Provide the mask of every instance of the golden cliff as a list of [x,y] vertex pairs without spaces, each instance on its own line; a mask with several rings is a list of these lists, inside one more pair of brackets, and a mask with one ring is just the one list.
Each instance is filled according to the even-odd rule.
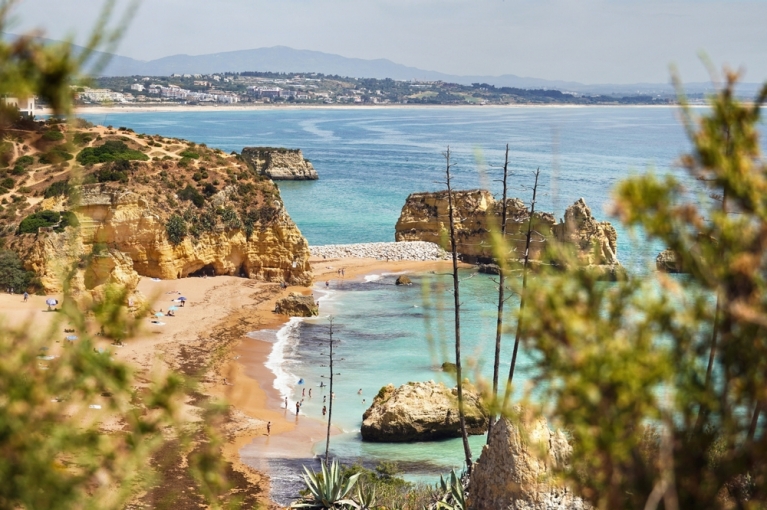
[[[70,142],[68,149],[99,148],[109,140],[123,142],[118,148],[134,151],[132,160],[116,160],[100,163],[78,156],[74,159],[87,162],[82,167],[47,163],[33,152],[27,180],[33,203],[18,215],[15,222],[5,225],[6,247],[18,253],[27,269],[35,272],[45,292],[61,291],[63,275],[74,270],[72,284],[75,291],[93,291],[108,283],[120,283],[134,288],[140,276],[173,279],[197,275],[237,275],[249,278],[303,285],[311,284],[308,243],[284,209],[279,193],[273,182],[258,175],[238,157],[180,140],[136,135],[128,131],[116,132],[103,128],[91,127],[76,131],[85,142],[81,148]],[[52,225],[29,229],[29,218],[39,217],[45,211],[70,211],[76,217],[75,226]]]
[[[610,223],[597,221],[582,198],[566,209],[563,222],[557,222],[553,214],[536,211],[533,217],[533,233],[530,249],[530,259],[539,261],[552,243],[560,243],[571,248],[580,265],[589,266],[617,266],[617,233]],[[491,240],[491,225],[500,230],[502,204],[494,199],[491,193],[485,190],[453,191],[456,224],[457,250],[466,261],[488,262],[497,258]],[[449,241],[448,200],[447,191],[411,194],[407,199],[395,228],[395,241],[428,241],[446,246]],[[507,257],[510,261],[524,258],[526,236],[530,213],[520,199],[512,198],[507,201],[506,239],[508,248]]]

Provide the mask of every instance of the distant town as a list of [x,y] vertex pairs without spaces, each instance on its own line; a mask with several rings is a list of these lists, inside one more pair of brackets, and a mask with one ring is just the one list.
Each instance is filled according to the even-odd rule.
[[632,105],[672,104],[677,100],[672,95],[592,95],[556,90],[497,87],[484,83],[465,85],[435,81],[412,81],[352,78],[314,73],[289,73],[243,72],[212,74],[174,74],[170,76],[134,76],[97,78],[85,86],[74,86],[76,100],[79,105],[170,103],[194,105],[229,105],[241,103],[282,104],[308,104],[378,105],[397,104],[440,105],[563,104],[584,105],[603,104]]

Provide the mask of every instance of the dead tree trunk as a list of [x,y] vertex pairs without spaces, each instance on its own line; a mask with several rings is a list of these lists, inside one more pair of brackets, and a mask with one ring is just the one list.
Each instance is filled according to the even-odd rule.
[[451,166],[450,159],[450,151],[448,146],[445,156],[446,162],[446,181],[448,193],[448,209],[453,271],[454,303],[455,329],[455,357],[458,406],[460,426],[467,467],[467,472],[470,474],[472,466],[472,457],[466,429],[462,382],[461,347],[460,312],[459,280],[458,273],[457,246],[456,241],[453,200],[452,195],[450,171]]
[[[505,160],[503,168],[503,175],[502,214],[500,231],[501,235],[499,251],[504,250],[502,259],[498,261],[499,267],[499,288],[497,314],[497,319],[495,345],[493,379],[492,384],[493,398],[494,402],[498,396],[498,389],[499,369],[501,345],[503,327],[504,287],[505,282],[506,262],[505,254],[506,238],[507,206],[507,184],[509,153],[509,147],[507,143],[505,154]],[[496,412],[490,414],[487,438],[489,444],[491,431],[496,419]]]
[[325,461],[325,465],[328,465],[329,453],[329,445],[330,437],[333,402],[333,382],[334,378],[333,365],[333,319],[332,316],[329,320],[330,323],[329,330],[329,389],[330,395],[328,408],[326,440]]
[[516,331],[514,345],[507,386],[504,398],[503,407],[505,409],[511,394],[512,383],[516,365],[518,352],[522,329],[522,317],[525,305],[525,292],[527,283],[529,256],[533,222],[536,203],[537,190],[540,171],[537,169],[535,175],[535,181],[530,215],[526,237],[525,254],[523,264],[523,275],[522,288],[520,296],[519,314]]

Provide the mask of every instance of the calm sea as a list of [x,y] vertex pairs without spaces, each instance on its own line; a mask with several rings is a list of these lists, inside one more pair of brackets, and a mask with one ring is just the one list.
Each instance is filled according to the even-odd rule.
[[[687,180],[673,162],[690,147],[673,108],[588,107],[444,108],[329,109],[137,113],[82,116],[96,123],[130,127],[139,132],[193,140],[229,151],[239,151],[246,146],[280,146],[301,149],[320,174],[320,181],[279,183],[288,212],[312,245],[393,240],[396,220],[409,192],[444,189],[444,160],[442,154],[450,145],[456,188],[488,187],[496,193],[505,144],[510,144],[512,194],[528,202],[534,169],[541,168],[543,185],[538,208],[562,216],[566,207],[582,196],[599,219],[609,219],[610,189],[622,178],[641,172],[673,173]],[[317,289],[324,313],[334,315],[339,357],[333,420],[345,433],[332,439],[332,454],[372,466],[383,460],[395,460],[412,478],[433,480],[434,475],[461,465],[462,448],[459,440],[401,445],[362,444],[359,434],[362,413],[383,384],[435,379],[448,382],[437,367],[451,357],[447,341],[451,334],[449,282],[442,275],[416,275],[412,287],[394,287],[394,275],[371,275],[363,282],[344,282],[327,291]],[[278,346],[271,361],[279,376],[276,386],[294,402],[305,388],[313,387],[313,398],[306,400],[302,412],[319,417],[325,392],[318,387],[325,369],[327,319],[294,321],[280,331],[260,333]],[[491,377],[494,334],[494,283],[489,277],[466,270],[462,289],[465,352],[477,375]],[[649,271],[661,247],[619,227],[618,258],[636,275]],[[294,495],[301,461],[276,459],[272,462],[274,499],[285,504]],[[531,361],[522,353],[518,382],[524,383]],[[485,437],[473,437],[474,456],[479,454]],[[511,358],[507,339],[503,360]]]

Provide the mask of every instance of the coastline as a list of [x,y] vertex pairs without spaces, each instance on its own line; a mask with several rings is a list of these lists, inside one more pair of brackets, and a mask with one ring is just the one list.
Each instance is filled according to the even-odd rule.
[[[617,107],[630,108],[680,108],[677,104],[652,105],[622,104],[595,104],[591,105],[569,104],[509,104],[473,105],[469,104],[447,105],[412,104],[351,105],[343,104],[318,104],[314,105],[304,104],[283,105],[267,104],[241,104],[229,106],[212,106],[169,104],[143,105],[83,106],[76,108],[75,115],[86,114],[130,113],[207,112],[230,112],[292,110],[349,110],[412,109],[437,109],[444,108],[467,109],[511,109],[534,108],[613,108]],[[35,112],[39,115],[52,115],[50,109],[40,108]],[[707,106],[705,105],[689,105],[694,108]]]

